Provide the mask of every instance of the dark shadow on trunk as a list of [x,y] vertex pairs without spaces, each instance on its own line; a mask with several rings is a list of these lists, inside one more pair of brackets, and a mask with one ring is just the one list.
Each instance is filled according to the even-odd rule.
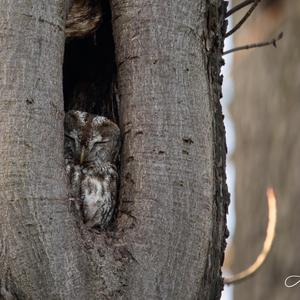
[[72,109],[84,111],[95,114],[105,116],[115,121],[118,120],[117,106],[113,94],[113,84],[116,72],[114,52],[114,43],[112,34],[111,19],[111,14],[108,2],[103,0],[103,20],[95,32],[83,38],[66,40],[63,73],[64,103],[65,112]]

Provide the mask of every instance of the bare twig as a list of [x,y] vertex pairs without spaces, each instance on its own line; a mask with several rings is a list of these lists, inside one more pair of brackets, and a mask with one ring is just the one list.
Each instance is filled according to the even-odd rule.
[[266,237],[264,243],[263,248],[256,260],[250,267],[243,271],[233,276],[228,278],[224,278],[224,283],[229,285],[230,284],[236,283],[248,278],[256,273],[261,266],[262,266],[266,259],[272,247],[273,241],[275,236],[275,232],[277,215],[276,204],[276,200],[274,192],[272,188],[268,188],[267,193],[268,202],[269,216]]
[[254,10],[261,0],[255,0],[253,4],[244,16],[238,23],[237,25],[233,27],[234,28],[230,30],[230,31],[225,34],[225,38],[231,35],[241,27],[244,23],[250,16]]
[[277,43],[283,36],[283,32],[281,32],[277,37],[272,39],[272,40],[259,43],[255,43],[246,45],[233,48],[223,52],[223,55],[227,55],[228,54],[236,51],[247,50],[249,49],[262,47],[272,45],[275,47],[277,47]]
[[229,17],[231,15],[237,11],[254,2],[256,1],[254,0],[246,0],[244,1],[239,4],[238,4],[231,9],[227,11],[226,15],[225,13],[225,18]]

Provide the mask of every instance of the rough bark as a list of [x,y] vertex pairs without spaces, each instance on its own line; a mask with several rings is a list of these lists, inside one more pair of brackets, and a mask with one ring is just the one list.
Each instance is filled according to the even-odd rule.
[[0,189],[0,245],[1,293],[9,293],[20,299],[218,299],[222,288],[221,269],[226,231],[225,218],[228,201],[224,170],[225,154],[224,130],[219,101],[221,81],[219,77],[224,25],[224,2],[219,0],[211,1],[111,1],[113,31],[115,40],[118,75],[118,98],[120,102],[120,122],[124,141],[121,162],[120,206],[114,227],[104,234],[86,230],[67,198],[67,190],[63,159],[63,121],[62,66],[64,42],[64,17],[67,5],[62,1],[34,1],[21,3],[15,0],[1,2],[0,18],[4,24],[1,28],[0,138],[1,166]]
[[118,224],[126,229],[123,239],[128,244],[133,262],[129,266],[127,295],[131,299],[218,299],[222,285],[219,275],[225,231],[225,217],[227,201],[227,191],[224,172],[225,156],[223,122],[219,104],[220,90],[219,69],[221,61],[220,54],[222,44],[223,16],[224,4],[220,1],[112,1],[112,18],[116,49],[116,59],[118,70],[118,87],[120,102],[120,123],[124,137],[122,160],[122,182],[120,194],[121,212]]
[[64,1],[37,1],[20,3],[19,1],[1,1],[0,18],[3,22],[1,28],[1,73],[0,132],[1,170],[0,193],[0,236],[1,254],[0,259],[1,281],[1,293],[5,290],[20,299],[99,299],[105,287],[103,278],[113,278],[114,263],[110,265],[110,270],[99,272],[100,267],[105,268],[111,254],[103,255],[100,249],[87,239],[94,236],[85,234],[83,230],[78,230],[74,215],[70,213],[70,204],[67,198],[66,179],[64,173],[63,148],[63,121],[62,68],[64,41],[64,25],[65,5]]
[[[234,271],[240,271],[253,261],[261,248],[265,234],[267,218],[267,206],[265,192],[267,185],[273,185],[278,199],[278,215],[277,230],[274,247],[265,265],[254,277],[235,287],[235,300],[259,299],[299,299],[299,285],[293,288],[286,288],[284,284],[285,278],[290,275],[300,275],[299,270],[300,259],[298,250],[300,246],[299,233],[299,196],[300,190],[299,181],[300,147],[298,134],[300,115],[299,95],[300,75],[299,70],[300,60],[298,35],[300,23],[300,4],[293,1],[282,1],[282,6],[269,7],[270,11],[263,11],[257,17],[258,23],[249,24],[245,31],[241,31],[240,35],[245,37],[245,32],[249,32],[248,39],[255,38],[261,31],[262,20],[269,30],[262,39],[268,39],[280,32],[284,31],[284,38],[279,44],[277,49],[267,48],[253,51],[236,58],[234,71],[236,95],[232,110],[236,128],[237,140],[236,151],[234,156],[236,165],[236,198],[237,220],[235,240],[235,258]],[[238,35],[237,43],[241,42]],[[267,22],[269,17],[271,22]]]

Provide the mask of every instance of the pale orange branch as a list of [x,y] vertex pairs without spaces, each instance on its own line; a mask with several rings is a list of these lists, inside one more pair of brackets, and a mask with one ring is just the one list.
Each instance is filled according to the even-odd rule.
[[277,218],[276,199],[273,188],[268,188],[267,190],[268,208],[269,212],[268,223],[265,240],[263,246],[262,250],[253,264],[245,270],[241,272],[230,277],[224,278],[224,283],[229,285],[230,284],[237,283],[249,277],[254,275],[261,267],[265,261],[269,254],[272,247],[275,235],[276,221]]

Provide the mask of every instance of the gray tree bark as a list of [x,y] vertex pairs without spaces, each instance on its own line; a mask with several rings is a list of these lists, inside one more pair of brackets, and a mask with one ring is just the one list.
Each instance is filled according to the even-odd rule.
[[[122,176],[124,180],[121,189],[121,205],[126,212],[119,220],[119,224],[126,229],[123,239],[129,244],[134,263],[130,265],[129,287],[128,291],[131,298],[138,294],[143,299],[155,298],[182,299],[213,299],[220,291],[219,267],[222,262],[222,243],[224,239],[227,192],[224,173],[225,156],[223,124],[218,100],[220,94],[218,76],[210,75],[211,68],[219,74],[219,63],[222,41],[215,38],[214,34],[223,29],[218,10],[222,11],[222,1],[168,1],[164,2],[158,1],[118,1],[112,0],[113,22],[119,78],[121,124],[124,135]],[[213,41],[218,43],[210,49],[207,53],[204,46]],[[211,53],[211,61],[206,60]]]
[[[235,246],[234,268],[235,272],[242,270],[253,261],[260,250],[264,239],[267,220],[267,205],[265,193],[267,185],[273,185],[277,196],[278,215],[277,227],[274,246],[267,261],[260,271],[252,278],[236,286],[234,295],[236,299],[242,300],[283,299],[299,299],[299,284],[293,288],[287,288],[284,283],[286,278],[290,275],[300,275],[299,264],[300,264],[299,251],[300,243],[298,230],[300,225],[299,216],[299,195],[300,191],[299,180],[299,153],[300,149],[299,138],[299,124],[300,116],[299,93],[300,78],[299,67],[300,60],[298,35],[300,23],[300,3],[291,1],[275,1],[274,6],[269,5],[268,10],[257,13],[257,19],[237,35],[237,44],[241,43],[240,38],[245,39],[249,33],[248,40],[264,32],[265,36],[259,39],[268,39],[283,31],[284,39],[278,43],[278,49],[270,48],[259,49],[246,53],[242,53],[236,58],[234,72],[236,94],[232,110],[236,126],[237,140],[236,151],[234,157],[237,169],[236,176],[236,190],[237,228],[234,242]],[[264,29],[260,28],[263,21]]]
[[64,43],[64,20],[67,4],[62,0],[34,1],[1,0],[0,5],[1,32],[0,133],[0,162],[1,166],[0,189],[0,270],[2,298],[9,294],[15,299],[219,299],[222,286],[220,271],[225,243],[228,196],[224,173],[226,152],[222,114],[219,101],[221,81],[219,77],[224,28],[224,4],[222,0],[206,1],[138,1],[111,1],[113,33],[115,38],[120,106],[120,124],[123,135],[121,170],[120,202],[115,228],[105,233],[90,232],[82,224],[69,203],[63,160],[63,121],[62,66]]

